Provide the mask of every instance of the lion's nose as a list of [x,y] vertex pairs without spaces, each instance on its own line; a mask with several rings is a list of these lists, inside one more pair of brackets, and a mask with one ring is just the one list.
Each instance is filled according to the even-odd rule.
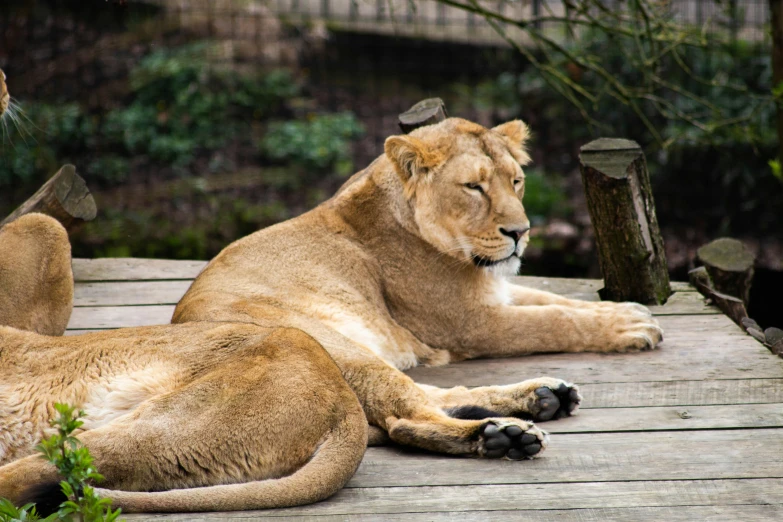
[[517,244],[524,234],[530,230],[529,226],[517,229],[509,229],[501,228],[499,229],[500,233],[513,239]]

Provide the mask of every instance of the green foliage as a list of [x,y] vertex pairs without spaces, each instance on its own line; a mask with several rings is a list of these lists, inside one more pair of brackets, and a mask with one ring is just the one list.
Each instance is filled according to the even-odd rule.
[[106,118],[105,131],[111,142],[121,143],[127,155],[148,155],[152,160],[182,169],[190,165],[198,153],[220,149],[231,139],[240,136],[242,131],[249,131],[250,117],[257,120],[278,112],[284,101],[298,94],[298,87],[288,72],[277,71],[264,75],[241,74],[233,70],[223,70],[208,61],[213,48],[204,42],[178,49],[157,51],[144,59],[131,74],[132,103],[127,107],[110,112]]
[[[556,67],[576,85],[595,96],[585,116],[545,81],[540,71],[532,68],[518,75],[505,73],[478,86],[473,104],[477,110],[499,104],[504,118],[519,117],[532,122],[538,137],[536,147],[544,153],[544,169],[556,172],[575,168],[577,154],[570,156],[570,163],[562,163],[562,149],[601,136],[617,136],[636,140],[647,149],[658,212],[663,224],[703,222],[710,234],[729,234],[752,229],[759,233],[775,233],[779,228],[779,209],[783,204],[783,187],[768,164],[768,159],[777,155],[777,137],[775,133],[775,104],[768,101],[770,92],[783,92],[783,88],[772,91],[771,68],[768,52],[754,44],[741,41],[710,48],[684,47],[662,60],[657,74],[686,95],[672,90],[657,90],[650,96],[637,99],[640,113],[658,131],[658,138],[639,122],[639,114],[613,96],[611,82],[617,81],[629,87],[631,93],[641,93],[647,86],[638,66],[629,62],[628,50],[636,44],[621,36],[588,31],[568,46],[568,50],[584,60],[598,62],[613,75],[611,80],[561,57]],[[705,201],[705,205],[694,206],[692,201]],[[536,127],[536,121],[546,122]]]
[[95,123],[86,116],[77,104],[51,105],[40,103],[36,104],[20,104],[12,109],[13,116],[6,116],[2,123],[5,138],[0,144],[0,187],[36,180],[40,173],[45,171],[51,175],[69,158],[89,144],[95,131]]
[[61,522],[69,522],[75,520],[86,522],[112,522],[118,519],[121,510],[111,511],[111,499],[99,499],[87,482],[104,480],[93,465],[93,459],[86,448],[71,434],[84,424],[78,418],[84,415],[83,411],[76,412],[74,407],[58,403],[55,408],[59,415],[49,423],[57,429],[57,433],[41,442],[36,448],[41,452],[43,457],[54,465],[63,478],[60,485],[67,498],[60,506],[59,511],[41,520],[33,504],[27,504],[17,509],[8,499],[0,499],[0,522],[30,521]]
[[57,433],[39,444],[37,448],[49,462],[53,463],[64,480],[59,483],[68,500],[62,503],[57,514],[58,520],[69,521],[75,518],[86,522],[99,521],[111,522],[117,520],[121,510],[111,511],[111,499],[99,499],[87,482],[103,480],[103,476],[99,474],[93,465],[93,458],[79,440],[72,436],[73,432],[84,424],[79,418],[85,415],[83,411],[76,412],[74,407],[58,403],[54,407],[60,415],[49,423],[57,429]]
[[58,515],[54,514],[42,520],[38,515],[35,506],[30,503],[18,508],[15,506],[7,499],[0,499],[0,522],[34,522],[39,521],[52,522],[56,520]]
[[332,170],[339,176],[343,177],[353,173],[353,165],[350,152],[350,141],[361,136],[364,131],[361,124],[351,112],[345,112],[337,114],[310,114],[305,122],[298,120],[272,123],[259,146],[265,155],[274,160],[294,163],[309,171],[322,172]]
[[769,160],[768,164],[774,177],[783,183],[783,169],[781,168],[781,164],[779,160]]
[[[88,113],[76,103],[58,106],[32,103],[24,105],[30,122],[20,130],[13,128],[0,153],[0,188],[0,204],[9,210],[32,193],[65,162],[76,164],[98,200],[105,197],[100,219],[88,224],[72,237],[73,253],[84,256],[147,256],[189,258],[210,258],[232,239],[300,213],[321,201],[337,187],[339,180],[353,172],[351,142],[364,132],[353,113],[319,114],[314,112],[300,120],[292,118],[305,107],[313,107],[312,103],[300,98],[300,88],[290,72],[277,70],[260,73],[227,63],[219,57],[220,48],[207,42],[160,50],[145,56],[130,73],[129,90],[119,107]],[[230,183],[200,192],[196,185],[214,173],[236,172],[249,164],[262,167],[252,183],[244,183],[242,195],[254,194],[252,202],[244,203]],[[154,197],[105,188],[130,181],[147,182],[154,180],[157,193]],[[186,179],[172,179],[172,173]]]
[[563,217],[571,211],[564,191],[560,183],[560,178],[553,176],[547,176],[537,169],[525,169],[525,188],[524,203],[526,211],[533,224],[538,224],[554,217]]

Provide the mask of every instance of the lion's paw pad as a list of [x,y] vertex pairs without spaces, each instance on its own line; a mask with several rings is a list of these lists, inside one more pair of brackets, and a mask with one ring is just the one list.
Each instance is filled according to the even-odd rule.
[[575,413],[579,406],[582,398],[578,390],[578,386],[562,383],[557,388],[543,387],[537,389],[535,393],[538,398],[538,403],[539,411],[535,416],[535,420],[540,421],[544,421],[556,419],[569,416]]
[[526,429],[519,425],[490,421],[483,428],[481,435],[481,448],[478,454],[487,458],[507,458],[513,460],[519,460],[533,457],[545,449],[548,439],[547,434],[532,425],[527,425]]

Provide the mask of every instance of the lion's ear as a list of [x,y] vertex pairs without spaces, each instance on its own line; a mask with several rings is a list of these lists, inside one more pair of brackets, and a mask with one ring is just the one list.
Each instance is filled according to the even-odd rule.
[[519,163],[523,165],[529,163],[530,159],[526,151],[526,144],[529,138],[530,134],[528,126],[520,120],[513,120],[492,128],[492,131],[498,133],[505,138],[510,150]]
[[411,136],[392,136],[385,141],[385,153],[395,167],[403,182],[407,184],[412,181],[417,181],[427,174],[432,169],[442,163],[443,158],[441,153],[428,147],[426,143],[419,139]]

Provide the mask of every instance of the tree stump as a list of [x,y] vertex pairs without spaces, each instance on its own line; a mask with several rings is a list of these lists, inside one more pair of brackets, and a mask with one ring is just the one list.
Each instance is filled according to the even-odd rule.
[[714,288],[718,291],[741,299],[745,306],[748,306],[750,289],[754,272],[755,257],[745,246],[742,242],[731,238],[719,238],[697,249],[697,262],[704,265],[710,276]]
[[34,212],[42,213],[55,218],[69,231],[81,223],[94,219],[98,211],[94,200],[83,178],[77,174],[74,165],[65,165],[51,178],[31,197],[1,222],[0,227],[26,214]]
[[440,122],[446,119],[448,115],[446,111],[444,102],[439,98],[430,98],[418,102],[405,112],[398,116],[398,124],[402,131],[406,134],[420,127]]
[[588,207],[595,232],[600,264],[605,286],[599,292],[602,298],[615,301],[635,301],[647,304],[664,304],[671,294],[668,272],[663,243],[658,226],[651,187],[644,154],[637,143],[631,140],[602,138],[591,142],[581,148],[580,168],[585,189]]
[[[748,318],[746,307],[742,300],[734,296],[723,293],[716,289],[706,268],[704,267],[699,267],[688,272],[690,283],[704,296],[712,301],[720,310],[737,324],[746,329],[750,334],[759,339],[754,333],[754,328],[748,325],[749,316]],[[755,322],[751,320],[761,337],[761,342],[764,342],[763,337],[763,333]]]

